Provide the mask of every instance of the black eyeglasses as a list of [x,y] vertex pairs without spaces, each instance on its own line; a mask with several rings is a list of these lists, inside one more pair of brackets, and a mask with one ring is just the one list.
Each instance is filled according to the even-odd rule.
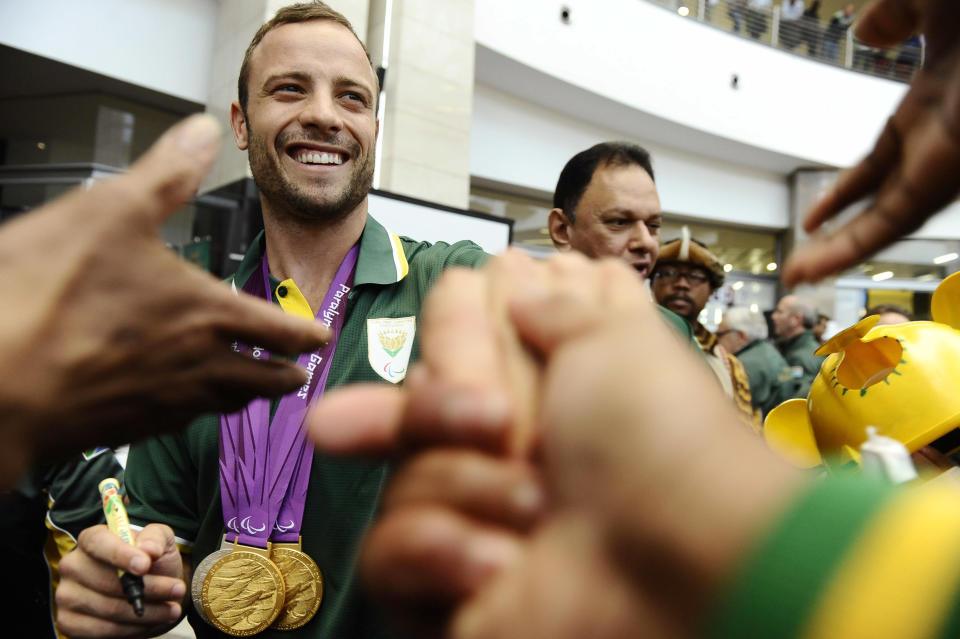
[[684,270],[671,267],[665,267],[657,269],[654,273],[655,278],[670,282],[677,282],[681,277],[686,278],[689,283],[694,284],[706,284],[709,280],[708,276],[701,270]]

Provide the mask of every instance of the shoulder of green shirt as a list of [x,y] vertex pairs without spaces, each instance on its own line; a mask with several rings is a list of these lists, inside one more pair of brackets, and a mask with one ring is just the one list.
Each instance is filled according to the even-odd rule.
[[665,321],[681,335],[686,340],[688,340],[696,346],[697,351],[701,351],[699,344],[696,340],[693,330],[689,322],[677,314],[661,305],[658,304],[657,307]]
[[740,568],[715,610],[704,618],[700,636],[712,639],[740,637],[774,637],[812,639],[863,637],[874,639],[910,637],[960,637],[960,501],[950,480],[903,489],[853,476],[819,481],[796,499]]

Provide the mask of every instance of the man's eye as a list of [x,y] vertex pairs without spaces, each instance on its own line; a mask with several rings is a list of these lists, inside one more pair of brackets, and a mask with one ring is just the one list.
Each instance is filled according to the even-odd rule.
[[287,84],[285,85],[280,85],[275,88],[274,92],[288,93],[292,92],[297,93],[301,93],[303,89],[299,86],[294,84]]
[[608,220],[608,224],[612,226],[619,227],[621,228],[629,225],[631,221],[624,219],[611,219],[613,220]]
[[366,98],[361,94],[354,92],[348,92],[343,96],[346,100],[360,104],[364,105],[368,104]]

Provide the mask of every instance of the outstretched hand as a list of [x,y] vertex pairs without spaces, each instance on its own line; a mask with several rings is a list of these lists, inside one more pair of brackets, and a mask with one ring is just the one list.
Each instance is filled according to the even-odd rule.
[[792,254],[784,267],[784,281],[789,287],[804,281],[814,281],[856,264],[903,236],[914,231],[960,194],[960,97],[960,5],[952,0],[876,0],[863,11],[855,30],[857,37],[869,45],[894,46],[919,30],[926,36],[926,59],[924,67],[917,72],[905,97],[887,123],[873,149],[859,164],[843,173],[827,195],[809,211],[803,227],[809,233],[814,232],[852,203],[867,197],[874,198],[867,208],[843,226],[815,237]]
[[[647,631],[675,637],[689,631],[739,554],[790,490],[792,474],[746,429],[701,362],[669,331],[634,272],[616,261],[596,263],[574,254],[541,263],[514,254],[482,271],[445,274],[432,293],[422,327],[424,367],[403,389],[352,388],[331,393],[310,417],[311,434],[321,450],[344,453],[414,454],[393,479],[381,515],[365,542],[361,566],[368,587],[422,636],[485,637],[576,637],[593,627],[593,636],[637,636]],[[533,397],[516,393],[518,386],[505,384],[498,358],[520,355],[515,349],[498,349],[493,327],[510,326],[534,363]],[[534,456],[516,454],[509,444],[520,406],[532,401],[541,443],[533,448]],[[486,300],[492,285],[505,302],[496,312]],[[444,377],[443,369],[460,368]]]
[[329,337],[324,327],[290,316],[260,300],[238,294],[166,249],[157,234],[157,226],[193,195],[216,157],[219,136],[217,124],[208,116],[193,116],[169,130],[126,174],[71,193],[0,227],[0,271],[7,274],[0,287],[8,303],[0,316],[0,412],[4,414],[0,460],[0,485],[11,486],[34,454],[52,454],[95,445],[129,441],[182,426],[197,413],[210,410],[223,411],[239,407],[255,396],[282,394],[304,383],[305,372],[283,360],[259,361],[233,352],[230,346],[236,339],[288,354],[316,347]]

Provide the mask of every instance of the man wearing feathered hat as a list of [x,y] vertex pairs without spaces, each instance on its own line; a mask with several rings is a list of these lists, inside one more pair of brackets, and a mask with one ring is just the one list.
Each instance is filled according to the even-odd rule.
[[689,229],[684,225],[681,237],[661,245],[658,258],[652,274],[652,289],[657,302],[685,319],[690,325],[712,369],[717,376],[727,395],[733,398],[737,406],[753,425],[758,426],[760,419],[754,419],[748,376],[743,366],[737,358],[718,343],[718,337],[699,322],[698,317],[713,292],[723,285],[725,275],[721,263],[703,244],[691,239]]

